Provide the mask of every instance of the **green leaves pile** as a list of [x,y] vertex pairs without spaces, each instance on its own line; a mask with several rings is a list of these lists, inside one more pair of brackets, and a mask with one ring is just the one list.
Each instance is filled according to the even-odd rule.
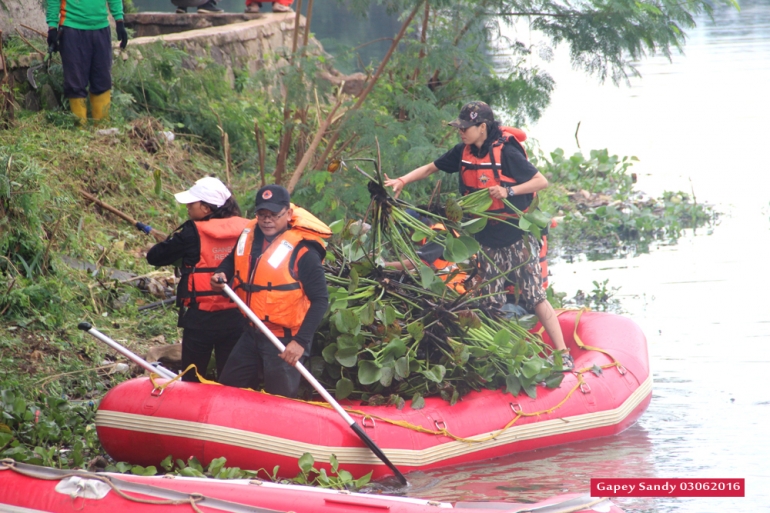
[[[480,247],[471,234],[484,228],[490,201],[488,191],[482,191],[448,203],[443,217],[390,198],[380,184],[370,182],[372,199],[365,222],[371,224],[372,229],[365,234],[361,222],[337,221],[330,226],[336,235],[329,247],[325,265],[330,291],[330,309],[318,332],[311,361],[311,372],[339,399],[359,399],[370,405],[391,404],[403,409],[409,399],[416,410],[424,405],[423,397],[439,395],[452,404],[472,390],[503,388],[514,395],[524,392],[535,398],[538,383],[557,388],[563,377],[546,358],[552,349],[519,322],[505,318],[500,310],[487,306],[487,298],[478,292],[482,283],[473,279]],[[414,241],[437,242],[444,247],[443,259],[458,264],[458,268],[443,276],[418,258]],[[407,207],[444,224],[449,230],[435,231],[406,212]],[[444,283],[461,271],[467,273],[466,294],[460,294]],[[413,270],[400,271],[382,267],[385,261],[398,261]]]

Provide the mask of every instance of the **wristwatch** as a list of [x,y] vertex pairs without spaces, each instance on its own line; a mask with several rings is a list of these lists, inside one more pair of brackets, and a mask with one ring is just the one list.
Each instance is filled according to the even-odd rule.
[[515,194],[513,186],[511,186],[506,188],[508,197],[512,197],[516,195]]

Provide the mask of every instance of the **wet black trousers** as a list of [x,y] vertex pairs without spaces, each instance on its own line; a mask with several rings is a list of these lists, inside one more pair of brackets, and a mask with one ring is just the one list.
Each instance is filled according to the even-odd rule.
[[[219,381],[221,384],[235,387],[256,389],[259,385],[259,375],[261,370],[264,380],[264,390],[271,394],[294,398],[298,393],[301,377],[298,371],[280,359],[278,349],[268,340],[266,336],[249,325],[244,331],[230,356]],[[290,342],[291,338],[279,338],[285,345]],[[303,364],[307,359],[307,351],[301,360]]]
[[112,54],[110,27],[97,30],[81,30],[63,26],[60,42],[60,50],[64,79],[64,97],[69,98],[86,98],[89,92],[93,95],[98,95],[110,90],[112,85],[111,80]]
[[[182,365],[184,370],[191,364],[195,364],[199,374],[205,377],[211,356],[213,351],[215,355],[218,380],[222,376],[225,365],[243,330],[242,326],[237,326],[230,330],[210,330],[194,328],[187,328],[183,329],[182,348]],[[182,381],[199,382],[197,375],[191,370],[182,377]]]

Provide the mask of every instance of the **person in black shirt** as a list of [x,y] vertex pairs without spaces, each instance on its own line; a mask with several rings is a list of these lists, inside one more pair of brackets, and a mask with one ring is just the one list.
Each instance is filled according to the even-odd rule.
[[216,357],[217,376],[220,377],[226,362],[245,325],[245,321],[234,303],[220,293],[212,291],[209,283],[212,272],[230,250],[248,221],[240,216],[239,206],[226,186],[216,178],[204,177],[188,190],[175,195],[177,201],[186,205],[190,219],[180,226],[167,240],[152,247],[147,254],[148,263],[155,266],[176,265],[181,268],[181,278],[177,290],[177,304],[180,308],[178,326],[183,328],[182,347],[182,365],[185,370],[193,363],[196,369],[185,372],[183,381],[198,382],[198,374],[205,376],[213,349]]
[[269,393],[289,397],[297,397],[301,374],[293,367],[295,363],[309,357],[314,334],[321,322],[328,306],[328,290],[322,263],[325,253],[325,245],[322,239],[332,235],[328,227],[304,209],[291,205],[288,190],[278,185],[268,185],[258,190],[255,208],[258,218],[249,223],[234,248],[218,267],[211,279],[212,290],[222,290],[224,281],[232,283],[233,289],[287,348],[281,354],[262,331],[249,324],[238,341],[223,372],[221,383],[228,386],[257,388],[259,371],[263,373],[265,390]]
[[[460,173],[460,193],[465,194],[481,189],[487,189],[493,202],[488,212],[499,214],[506,222],[489,220],[485,228],[474,236],[482,247],[485,258],[480,258],[480,271],[485,281],[492,280],[482,294],[493,294],[493,301],[499,306],[505,303],[506,284],[514,282],[527,309],[535,312],[557,350],[563,351],[564,368],[572,368],[572,358],[568,353],[555,311],[547,300],[542,284],[538,242],[532,236],[515,227],[513,211],[501,201],[506,199],[521,211],[528,208],[536,192],[548,187],[548,181],[527,159],[523,147],[512,137],[504,137],[503,130],[495,119],[493,111],[486,103],[477,101],[464,105],[457,119],[449,124],[459,130],[462,142],[433,162],[420,167],[401,177],[385,180],[385,185],[391,187],[397,197],[406,184],[423,179],[440,170],[450,173]],[[508,271],[501,274],[498,270]]]

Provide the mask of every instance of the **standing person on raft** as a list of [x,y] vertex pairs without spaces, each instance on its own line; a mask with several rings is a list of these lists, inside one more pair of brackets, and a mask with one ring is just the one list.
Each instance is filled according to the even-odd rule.
[[233,282],[233,289],[267,327],[287,348],[281,354],[265,335],[252,325],[248,325],[239,339],[223,372],[220,383],[231,386],[257,388],[259,371],[263,372],[265,392],[292,398],[297,396],[301,377],[293,364],[308,360],[314,334],[321,322],[329,303],[327,285],[322,263],[326,253],[324,239],[331,236],[330,228],[307,211],[291,204],[289,192],[279,185],[268,185],[257,191],[255,207],[256,216],[243,231],[235,247],[218,268],[210,280],[212,289],[222,291],[224,281]]
[[219,292],[211,291],[210,280],[213,272],[232,249],[249,220],[240,217],[240,208],[231,193],[221,181],[212,177],[206,177],[199,180],[188,190],[174,195],[177,201],[187,206],[189,220],[182,224],[167,240],[152,247],[147,255],[148,263],[155,266],[170,265],[181,260],[181,278],[177,291],[177,304],[180,308],[178,326],[183,328],[182,347],[182,364],[185,371],[193,363],[197,369],[185,372],[182,381],[199,382],[198,374],[205,377],[213,349],[216,358],[217,378],[221,377],[226,362],[245,326],[245,321],[235,304]]
[[[498,212],[509,221],[515,219],[515,213],[501,201],[507,199],[520,210],[525,211],[530,205],[536,192],[546,188],[549,182],[527,159],[524,150],[515,138],[504,133],[491,108],[484,102],[476,101],[464,105],[457,119],[448,123],[459,130],[462,141],[435,161],[420,167],[399,178],[385,180],[385,185],[392,188],[397,197],[406,184],[424,179],[440,170],[449,173],[460,173],[460,193],[466,194],[485,188],[493,200],[489,212]],[[485,280],[490,280],[504,270],[510,270],[492,281],[485,288],[484,294],[494,294],[493,301],[502,306],[506,300],[506,282],[515,284],[528,310],[535,312],[557,350],[562,351],[563,369],[570,371],[575,364],[566,347],[556,313],[546,298],[542,283],[538,243],[532,235],[506,223],[490,220],[484,229],[475,235],[487,258],[480,258],[480,271]]]
[[107,117],[111,100],[111,80],[112,52],[108,10],[115,21],[117,38],[120,42],[120,48],[125,49],[129,38],[124,23],[123,0],[82,0],[78,1],[54,0],[46,0],[46,20],[49,27],[47,41],[50,52],[60,51],[62,62],[64,96],[69,100],[70,108],[80,124],[85,125],[87,118],[86,96],[90,99],[92,118],[96,122]]

